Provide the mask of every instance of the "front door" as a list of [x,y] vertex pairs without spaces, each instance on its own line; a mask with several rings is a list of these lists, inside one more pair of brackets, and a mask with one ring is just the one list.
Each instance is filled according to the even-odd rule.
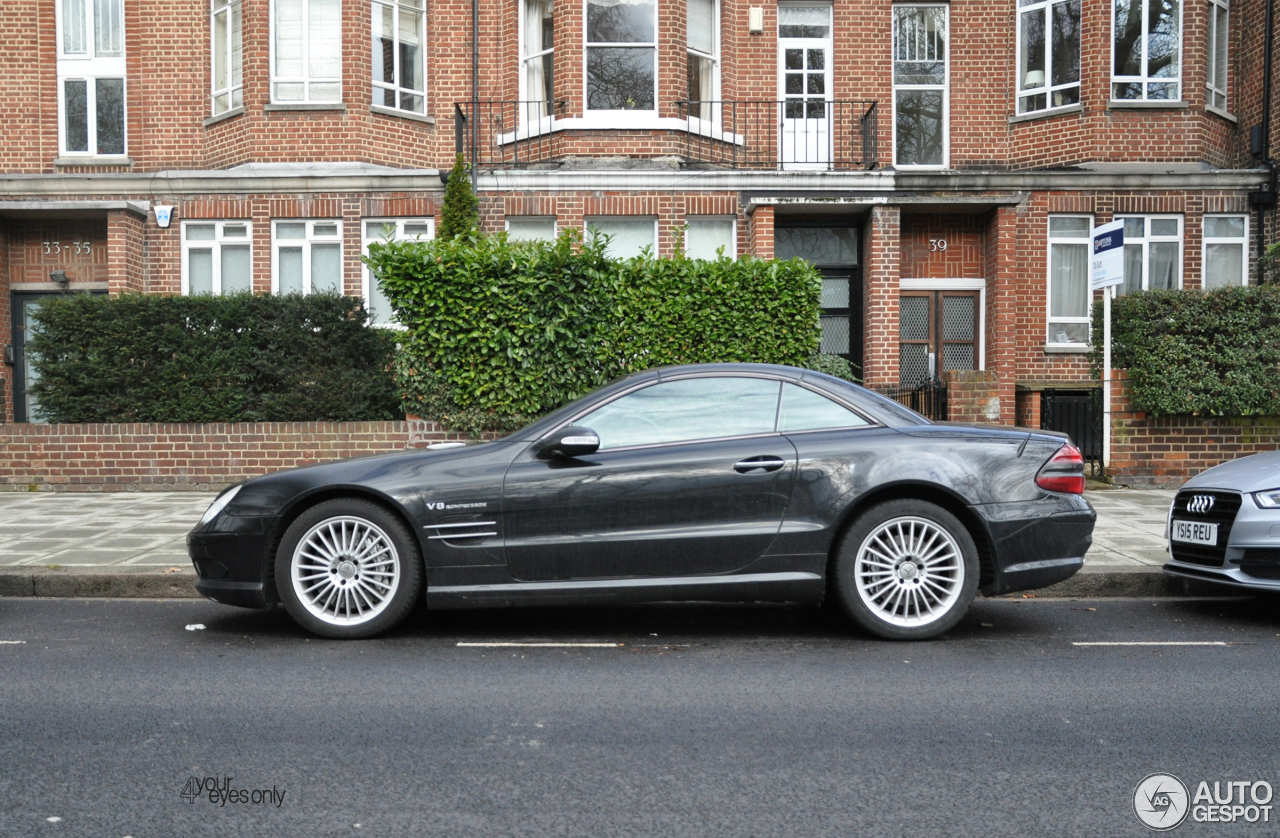
[[778,11],[779,100],[780,104],[780,160],[783,169],[827,169],[832,159],[832,70],[831,5],[780,5]]
[[596,431],[602,441],[599,452],[579,458],[539,458],[529,451],[517,458],[505,476],[502,503],[507,565],[514,578],[529,581],[629,577],[665,577],[725,573],[747,566],[764,553],[775,538],[788,503],[796,471],[795,447],[775,429],[780,382],[772,379],[706,376],[655,383],[621,396],[573,422]]
[[41,422],[45,421],[37,399],[30,391],[32,387],[38,380],[38,373],[33,364],[31,355],[27,350],[30,341],[33,322],[33,315],[50,295],[35,293],[13,293],[11,297],[12,327],[12,340],[14,349],[13,386],[15,420],[21,422]]
[[949,370],[976,370],[979,362],[978,293],[973,291],[921,291],[903,293],[900,302],[899,321],[900,385],[913,386],[942,377]]

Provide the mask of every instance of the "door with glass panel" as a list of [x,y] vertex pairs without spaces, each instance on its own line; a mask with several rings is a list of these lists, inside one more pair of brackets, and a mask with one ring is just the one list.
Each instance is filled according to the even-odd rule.
[[[19,422],[41,423],[47,421],[36,397],[29,391],[38,380],[39,376],[28,348],[32,335],[34,315],[48,298],[62,295],[46,293],[16,292],[11,295],[13,363],[12,371],[15,420]],[[0,406],[3,405],[3,379],[0,377]],[[0,419],[4,415],[0,407]],[[86,293],[107,293],[103,291]]]
[[779,86],[780,112],[780,162],[783,169],[826,169],[832,158],[832,85],[831,64],[832,50],[831,21],[832,9],[830,5],[780,5],[778,11]]
[[852,363],[859,372],[862,360],[862,283],[858,249],[859,229],[855,226],[783,218],[777,221],[775,228],[775,257],[781,259],[801,258],[815,265],[823,275],[821,297],[821,332],[820,353],[839,355]]
[[915,386],[942,377],[950,370],[974,370],[978,368],[979,353],[978,314],[978,293],[963,291],[924,291],[903,293],[900,302],[899,321],[900,341],[899,383],[904,386]]

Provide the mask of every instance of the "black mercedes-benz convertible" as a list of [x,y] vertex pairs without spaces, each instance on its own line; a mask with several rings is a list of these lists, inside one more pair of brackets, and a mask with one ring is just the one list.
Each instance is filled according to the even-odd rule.
[[920,640],[955,626],[980,589],[986,596],[1051,585],[1080,570],[1097,516],[1084,498],[1083,458],[1063,436],[1039,431],[937,424],[870,390],[812,371],[772,365],[714,364],[657,369],[616,380],[501,440],[440,450],[416,450],[295,469],[248,480],[220,494],[187,539],[202,594],[221,603],[260,608],[280,601],[299,624],[320,636],[355,638],[378,634],[401,622],[424,594],[429,609],[686,600],[819,602],[831,597],[862,627],[884,638]]

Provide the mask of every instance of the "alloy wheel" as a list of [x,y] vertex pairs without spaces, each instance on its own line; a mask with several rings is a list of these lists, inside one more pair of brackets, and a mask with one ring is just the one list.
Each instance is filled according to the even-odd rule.
[[961,550],[953,536],[935,522],[920,517],[911,516],[891,519],[879,525],[864,539],[857,553],[854,576],[858,593],[863,603],[876,617],[895,626],[906,627],[924,626],[939,620],[949,612],[960,596],[964,583],[965,568]]
[[401,578],[400,559],[392,540],[385,531],[370,521],[356,516],[338,516],[321,521],[308,530],[295,548],[291,565],[291,582],[298,599],[310,614],[327,624],[335,626],[352,626],[368,622],[386,609],[399,586]]

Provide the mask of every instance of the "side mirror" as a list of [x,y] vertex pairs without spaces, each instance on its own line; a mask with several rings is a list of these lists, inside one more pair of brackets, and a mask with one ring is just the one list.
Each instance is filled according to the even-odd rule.
[[600,440],[597,434],[589,428],[578,426],[572,426],[562,429],[544,441],[539,450],[539,456],[559,455],[567,457],[577,457],[589,455],[597,451],[600,444]]

